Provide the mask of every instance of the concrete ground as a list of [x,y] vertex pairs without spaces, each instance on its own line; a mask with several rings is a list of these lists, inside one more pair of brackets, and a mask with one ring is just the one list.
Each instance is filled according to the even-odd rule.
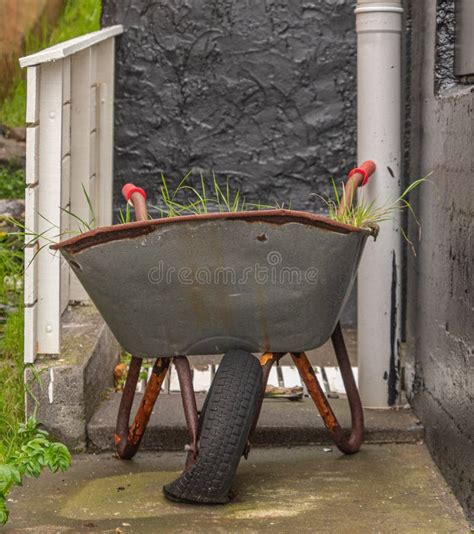
[[198,506],[169,503],[163,498],[162,486],[176,477],[183,465],[183,452],[139,453],[133,462],[118,461],[109,454],[75,456],[73,466],[67,473],[56,475],[46,474],[37,480],[29,480],[12,494],[10,523],[3,531],[11,533],[113,533],[117,534],[152,533],[312,532],[334,534],[400,533],[457,534],[470,532],[460,507],[433,463],[423,444],[386,444],[382,445],[367,445],[356,455],[344,456],[335,449],[320,446],[292,448],[258,449],[252,451],[248,461],[242,461],[234,485],[235,498],[231,504],[218,506]]

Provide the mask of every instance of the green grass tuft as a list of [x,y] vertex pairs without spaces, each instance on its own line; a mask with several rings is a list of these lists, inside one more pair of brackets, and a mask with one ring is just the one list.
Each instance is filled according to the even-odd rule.
[[[351,205],[346,202],[344,188],[342,194],[339,193],[336,183],[332,180],[334,199],[329,199],[316,194],[324,203],[327,209],[329,218],[336,221],[356,227],[369,227],[393,218],[395,214],[407,209],[414,216],[414,212],[408,200],[409,195],[412,191],[423,183],[427,181],[427,177],[414,181],[405,189],[399,197],[383,205],[377,205],[376,201],[367,202],[354,200]],[[345,204],[346,208],[340,213],[340,208],[341,204]]]
[[[210,185],[205,185],[208,183],[202,174],[195,185],[190,185],[194,182],[191,172],[188,172],[174,189],[171,188],[166,177],[162,173],[161,178],[159,205],[150,205],[152,213],[157,211],[160,217],[174,217],[184,215],[197,215],[212,212],[237,212],[249,210],[272,209],[284,208],[286,205],[269,205],[248,203],[242,195],[239,189],[233,189],[227,179],[223,186],[213,172]],[[123,214],[120,220],[124,220]]]
[[2,234],[0,238],[0,382],[1,386],[0,395],[0,463],[4,460],[6,454],[14,445],[17,425],[24,420],[24,397],[23,374],[24,369],[23,356],[23,299],[22,286],[23,254],[21,248],[22,242],[13,236]]

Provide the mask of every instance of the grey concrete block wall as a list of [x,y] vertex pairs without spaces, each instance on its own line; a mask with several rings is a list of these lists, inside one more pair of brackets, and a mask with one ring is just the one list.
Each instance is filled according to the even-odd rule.
[[409,396],[425,428],[427,444],[439,467],[469,515],[474,521],[474,464],[472,459],[474,448],[474,302],[473,279],[474,253],[474,206],[473,183],[474,155],[473,143],[474,125],[474,86],[458,84],[453,76],[453,55],[449,50],[453,45],[454,31],[453,0],[444,0],[438,3],[434,0],[411,2],[412,32],[412,80],[417,81],[411,86],[410,177],[415,178],[433,172],[430,183],[419,189],[413,204],[421,222],[421,240],[414,224],[410,232],[417,249],[417,256],[408,255],[407,328],[407,352],[406,373]]
[[115,185],[116,201],[120,203],[120,187],[127,181],[133,180],[158,196],[161,170],[175,183],[189,170],[231,178],[250,200],[290,202],[294,208],[312,208],[314,203],[309,194],[329,192],[331,176],[341,178],[355,160],[355,110],[355,23],[352,0],[236,2],[227,0],[160,0],[153,2],[142,0],[103,0],[102,25],[123,23],[126,33],[118,40],[116,100],[115,161],[116,180]]

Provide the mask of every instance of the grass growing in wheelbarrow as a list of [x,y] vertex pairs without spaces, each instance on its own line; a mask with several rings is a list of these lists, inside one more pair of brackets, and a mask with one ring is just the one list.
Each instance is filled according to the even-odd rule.
[[[411,214],[416,218],[413,210],[408,200],[408,196],[412,191],[423,183],[427,181],[427,177],[413,181],[398,198],[387,204],[378,206],[376,200],[370,202],[360,201],[355,201],[348,207],[345,197],[345,190],[340,194],[334,179],[332,183],[334,195],[334,200],[326,198],[316,195],[323,200],[328,210],[328,217],[333,220],[356,227],[360,227],[374,225],[384,221],[389,220],[398,212],[408,209]],[[343,203],[347,206],[345,210],[339,213],[339,208]]]
[[[198,215],[213,212],[237,212],[251,210],[290,208],[283,203],[271,205],[256,203],[249,203],[242,195],[239,189],[233,189],[227,179],[224,185],[220,184],[216,176],[212,173],[211,185],[206,185],[206,181],[202,173],[196,185],[191,185],[192,173],[188,172],[174,189],[170,187],[165,176],[161,174],[161,180],[159,205],[151,205],[152,210],[158,212],[161,217],[173,217],[185,215]],[[125,222],[128,213],[122,214],[121,220]]]

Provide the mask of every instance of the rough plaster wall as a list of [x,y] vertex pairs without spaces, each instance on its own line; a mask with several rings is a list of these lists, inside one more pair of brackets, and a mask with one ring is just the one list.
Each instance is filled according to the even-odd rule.
[[162,170],[176,181],[189,169],[233,178],[250,200],[291,202],[294,208],[313,207],[309,193],[329,191],[329,176],[341,177],[355,161],[355,24],[352,0],[246,0],[238,2],[227,0],[162,0],[151,2],[144,0],[103,0],[103,25],[122,23],[127,31],[118,43],[117,101],[116,112],[116,200],[121,185],[132,178],[156,194],[159,189],[159,177]]
[[[424,423],[427,443],[441,470],[470,516],[474,521],[474,464],[472,460],[474,448],[474,297],[473,286],[474,246],[474,198],[472,186],[472,175],[474,167],[473,139],[474,103],[474,87],[439,83],[439,68],[435,69],[435,56],[438,62],[444,57],[439,48],[443,42],[449,46],[450,39],[439,41],[436,49],[435,21],[437,16],[435,0],[425,0],[412,4],[412,79],[421,81],[411,88],[411,176],[419,177],[433,170],[432,184],[424,185],[418,192],[415,207],[421,221],[421,241],[416,227],[411,227],[411,236],[417,247],[417,258],[409,255],[408,280],[407,340],[408,348],[407,374],[410,395],[418,415]],[[435,93],[435,87],[448,87]]]
[[[250,201],[291,203],[291,207],[319,211],[323,206],[310,193],[330,194],[330,177],[342,178],[355,161],[356,98],[355,75],[356,63],[354,2],[350,0],[211,0],[103,0],[103,25],[122,23],[127,31],[118,41],[115,130],[115,207],[124,205],[120,195],[122,185],[131,180],[147,189],[156,203],[162,170],[175,185],[189,169],[208,176],[213,171],[225,180],[228,176]],[[344,325],[355,323],[355,295],[354,291],[342,317]]]

